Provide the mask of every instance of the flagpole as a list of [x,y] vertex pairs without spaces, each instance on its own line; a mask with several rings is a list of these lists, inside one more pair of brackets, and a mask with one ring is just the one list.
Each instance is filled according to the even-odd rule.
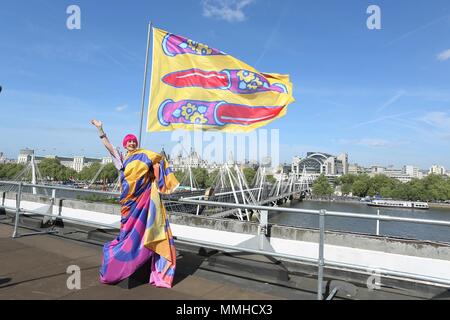
[[148,33],[147,42],[146,55],[144,73],[144,78],[142,92],[142,98],[141,111],[140,122],[139,135],[138,140],[139,144],[142,144],[142,139],[141,141],[142,133],[142,129],[144,112],[145,104],[145,97],[146,89],[147,75],[148,63],[149,51],[152,26],[152,22],[150,21],[148,25]]

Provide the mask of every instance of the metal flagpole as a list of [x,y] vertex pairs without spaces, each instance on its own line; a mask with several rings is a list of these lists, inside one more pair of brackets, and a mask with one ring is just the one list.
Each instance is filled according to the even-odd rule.
[[142,129],[144,112],[145,104],[145,98],[146,88],[147,76],[148,62],[149,52],[151,33],[152,27],[152,23],[151,21],[148,25],[148,36],[147,41],[146,56],[144,74],[144,78],[142,92],[141,116],[140,119],[139,138],[138,136],[139,147],[141,147],[142,141],[141,139],[142,135]]

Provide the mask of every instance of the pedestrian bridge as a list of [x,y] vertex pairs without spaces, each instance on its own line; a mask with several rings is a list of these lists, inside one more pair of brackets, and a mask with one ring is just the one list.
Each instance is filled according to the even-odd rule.
[[195,180],[189,170],[188,173],[192,188],[186,187],[184,191],[177,193],[166,198],[167,210],[174,212],[189,212],[198,215],[203,215],[215,217],[222,217],[235,216],[237,219],[250,221],[254,217],[258,219],[260,212],[256,211],[226,208],[219,205],[214,206],[208,205],[204,206],[181,203],[175,200],[180,198],[196,200],[206,200],[218,203],[229,203],[258,205],[277,206],[294,199],[301,200],[306,194],[310,194],[312,186],[316,176],[308,174],[304,171],[300,176],[293,174],[288,174],[281,172],[275,176],[276,180],[275,183],[270,183],[267,179],[267,175],[266,168],[261,167],[257,170],[256,175],[251,184],[246,180],[245,175],[242,169],[236,165],[232,166],[224,165],[220,169],[218,174],[212,186],[205,190],[199,190],[196,186]]

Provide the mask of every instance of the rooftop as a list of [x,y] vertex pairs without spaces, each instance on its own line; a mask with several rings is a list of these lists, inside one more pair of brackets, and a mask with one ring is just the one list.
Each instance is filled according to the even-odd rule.
[[[99,282],[99,269],[101,257],[101,241],[89,241],[82,230],[65,228],[61,235],[40,234],[20,237],[15,239],[10,238],[14,228],[4,220],[0,225],[0,260],[2,264],[0,271],[0,299],[64,299],[137,299],[162,300],[316,300],[317,278],[305,273],[289,274],[289,280],[278,279],[275,273],[279,271],[279,264],[260,256],[240,254],[235,256],[218,253],[211,255],[200,254],[199,250],[182,244],[177,245],[178,258],[176,275],[172,289],[157,288],[146,284],[129,290],[117,285],[104,285]],[[402,300],[439,298],[450,299],[449,291],[421,293],[413,290],[401,290],[387,287],[380,290],[371,291],[359,285],[351,297],[338,293],[336,299],[389,299]],[[81,290],[70,290],[67,286],[68,275],[67,268],[72,265],[80,266],[81,272]],[[18,231],[23,234],[31,231],[23,228]],[[268,274],[270,279],[264,279],[264,273]],[[277,271],[270,276],[270,270]]]

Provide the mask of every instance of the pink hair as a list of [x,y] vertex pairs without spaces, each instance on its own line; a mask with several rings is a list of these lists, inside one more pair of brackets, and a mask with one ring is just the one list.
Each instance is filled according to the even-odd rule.
[[128,134],[124,137],[123,142],[123,146],[125,149],[128,141],[132,141],[134,140],[138,146],[138,141],[136,136],[132,134]]

